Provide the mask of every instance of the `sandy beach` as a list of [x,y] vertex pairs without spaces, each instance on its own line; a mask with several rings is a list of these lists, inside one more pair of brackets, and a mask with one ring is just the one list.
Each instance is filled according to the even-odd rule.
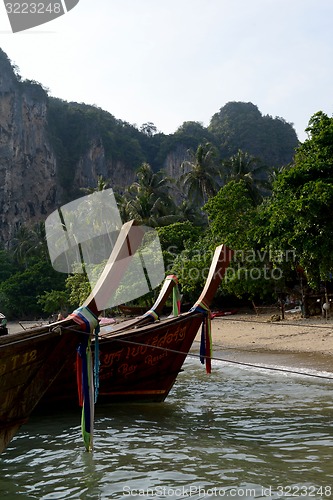
[[217,358],[223,358],[254,362],[258,361],[273,364],[293,366],[323,370],[333,372],[333,317],[327,319],[320,316],[308,318],[301,318],[300,314],[286,314],[284,320],[275,321],[276,315],[266,314],[245,313],[241,312],[233,315],[216,318],[212,319],[212,334],[214,354]]
[[[329,319],[318,316],[306,319],[301,317],[299,313],[293,314],[286,314],[284,320],[276,321],[276,314],[267,313],[258,315],[249,310],[239,312],[233,315],[217,317],[212,320],[212,334],[214,354],[218,359],[229,359],[255,362],[256,360],[265,361],[270,363],[295,366],[307,368],[308,367],[333,372],[333,313]],[[22,326],[16,322],[9,322],[8,326],[11,334],[22,330]],[[192,352],[198,351],[198,346],[200,339],[200,332],[193,346]],[[36,326],[40,323],[22,324],[26,327]]]
[[319,316],[307,319],[303,318],[299,316],[287,315],[284,320],[276,321],[270,319],[272,315],[266,314],[261,315],[249,314],[237,314],[233,315],[216,318],[212,321],[212,333],[214,342],[221,344],[226,347],[238,348],[256,350],[304,352],[313,352],[320,353],[324,355],[333,355],[333,319],[326,319]]

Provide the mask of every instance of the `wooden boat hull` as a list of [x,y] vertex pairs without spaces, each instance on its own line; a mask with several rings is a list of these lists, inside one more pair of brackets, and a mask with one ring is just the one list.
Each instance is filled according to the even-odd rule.
[[[130,402],[138,401],[151,402],[161,402],[166,398],[180,371],[204,317],[202,314],[192,312],[136,329],[129,330],[118,334],[103,334],[99,344],[100,359],[99,388],[97,404],[102,404],[125,401]],[[78,404],[75,369],[75,363],[74,358],[71,363],[67,364],[41,401],[39,407],[54,405],[58,406],[62,404],[64,408]]]
[[0,337],[0,453],[4,450],[21,425],[25,422],[44,394],[63,368],[72,362],[80,340],[98,324],[97,317],[105,307],[109,297],[116,289],[131,259],[141,243],[145,232],[132,220],[123,225],[109,259],[103,271],[92,292],[79,311],[75,311],[66,319],[46,326],[42,326],[21,332]]
[[148,309],[142,306],[134,306],[120,305],[118,306],[117,306],[121,313],[125,315],[126,316],[139,316],[144,314],[147,310]]
[[[98,398],[97,402],[108,403],[116,401],[162,401],[166,398],[178,375],[195,337],[202,322],[209,314],[209,307],[232,256],[232,252],[223,244],[216,248],[205,286],[192,311],[148,325],[142,325],[140,321],[147,321],[147,316],[126,323],[121,328],[112,332],[112,328],[101,335],[99,343],[99,354],[100,366]],[[75,359],[65,366],[59,377],[44,397],[40,405],[62,404],[66,406],[77,404],[78,400],[76,394]],[[161,297],[166,297],[162,292]],[[206,360],[209,365],[211,360]]]
[[39,331],[29,331],[8,335],[0,339],[0,372],[1,380],[0,403],[0,454],[20,427],[26,421],[44,393],[45,393],[59,373],[63,365],[72,359],[81,335],[74,331],[66,332],[58,330],[48,331],[44,328]]

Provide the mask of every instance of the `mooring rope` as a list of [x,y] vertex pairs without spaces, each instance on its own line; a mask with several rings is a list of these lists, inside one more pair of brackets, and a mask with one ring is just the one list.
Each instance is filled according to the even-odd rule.
[[[329,380],[333,380],[333,376],[331,377],[326,376],[317,374],[313,374],[306,372],[301,372],[296,370],[292,370],[287,368],[267,366],[268,365],[258,365],[256,364],[238,361],[212,356],[211,360],[223,362],[260,369],[282,372],[311,377],[325,379]],[[194,358],[200,359],[202,355],[193,353],[188,353],[181,351],[176,350],[158,346],[121,339],[116,339],[120,342],[137,346],[143,346],[161,350],[177,354],[182,354]]]
[[215,319],[219,319],[223,321],[230,321],[248,323],[262,324],[266,325],[273,324],[279,326],[293,326],[303,328],[303,327],[312,328],[317,328],[328,329],[333,330],[333,323],[331,326],[327,325],[307,324],[300,324],[289,322],[288,323],[283,320],[273,321],[263,321],[248,319],[235,318],[231,318],[230,316],[226,317],[218,317]]
[[[333,381],[333,376],[331,377],[323,375],[288,369],[289,368],[275,367],[264,365],[259,365],[251,363],[232,360],[215,356],[213,356],[209,359],[216,361],[222,362],[264,370],[267,370],[281,372],[310,377],[324,379]],[[193,358],[201,360],[202,355],[189,352],[181,351],[159,346],[135,341],[122,339],[118,337],[113,337],[109,336],[104,342],[113,342],[115,341],[140,347],[146,347],[176,354],[181,354]],[[219,345],[213,344],[222,349],[237,349],[235,348],[229,348]],[[67,330],[71,330],[71,328],[67,327],[61,327]],[[253,352],[252,350],[247,352]],[[134,336],[138,334],[133,334]]]

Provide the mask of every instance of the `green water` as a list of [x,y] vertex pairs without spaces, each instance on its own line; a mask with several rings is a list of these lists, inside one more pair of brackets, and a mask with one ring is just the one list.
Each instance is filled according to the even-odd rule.
[[197,360],[188,360],[165,404],[127,405],[98,408],[95,423],[95,450],[92,455],[84,451],[79,429],[80,413],[65,414],[60,408],[57,414],[32,417],[30,421],[15,438],[1,458],[0,498],[62,499],[193,498],[324,499],[333,498],[333,381],[243,367],[222,362],[213,363],[213,372],[209,377]]

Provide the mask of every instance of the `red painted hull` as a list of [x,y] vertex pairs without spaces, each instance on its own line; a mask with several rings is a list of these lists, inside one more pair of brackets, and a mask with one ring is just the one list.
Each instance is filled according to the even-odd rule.
[[[200,313],[186,313],[178,317],[164,320],[150,325],[116,334],[103,334],[99,344],[100,359],[99,392],[97,403],[111,403],[117,401],[143,401],[160,402],[166,398],[176,379],[201,324],[204,316]],[[78,404],[74,356],[71,362],[67,364],[43,398],[39,406],[62,405],[66,407]]]

